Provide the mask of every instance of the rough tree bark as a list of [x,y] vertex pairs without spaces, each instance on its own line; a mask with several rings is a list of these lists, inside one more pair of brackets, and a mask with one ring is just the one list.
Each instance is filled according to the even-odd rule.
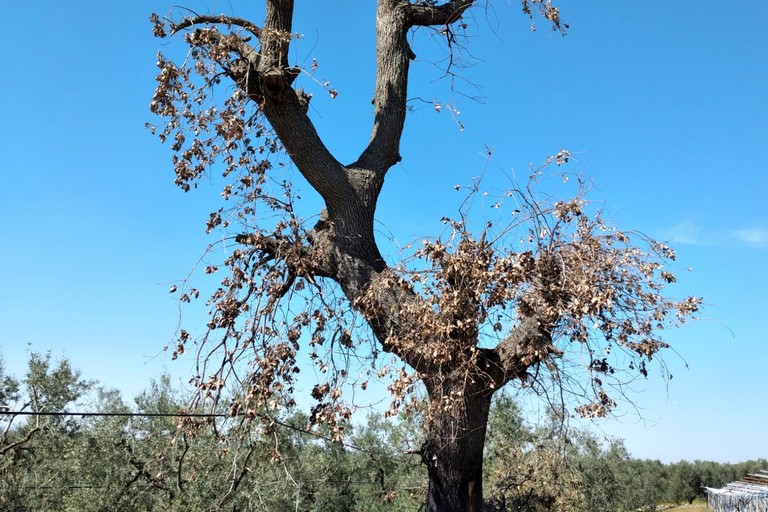
[[[314,249],[321,255],[323,273],[337,280],[352,304],[357,303],[360,295],[376,277],[387,270],[374,238],[373,223],[376,204],[387,170],[400,160],[399,146],[405,120],[409,61],[412,55],[406,38],[408,30],[417,25],[445,25],[456,22],[473,1],[451,2],[439,7],[416,6],[400,0],[379,0],[377,14],[377,75],[374,99],[374,122],[369,143],[356,162],[344,167],[333,159],[316,136],[293,91],[286,86],[283,102],[274,97],[266,101],[265,113],[300,171],[324,197],[328,213],[324,228],[317,233]],[[486,382],[478,376],[478,385],[465,389],[464,381],[441,381],[429,386],[432,404],[451,399],[456,392],[465,395],[458,405],[447,404],[446,414],[432,415],[428,427],[428,438],[423,450],[423,458],[429,470],[428,512],[480,512],[483,506],[482,489],[483,450],[487,419],[492,394]],[[447,370],[435,364],[422,351],[411,348],[406,352],[389,341],[400,327],[394,320],[403,301],[419,300],[413,295],[385,300],[377,315],[367,316],[384,350],[393,351],[421,374],[430,375]],[[291,32],[289,25],[271,25],[271,19],[288,20],[293,1],[268,1],[266,29]],[[538,336],[538,327],[524,322],[514,338],[515,343],[528,344],[528,333]],[[499,373],[519,372],[511,367],[518,361],[501,359],[500,350],[490,352],[489,356],[496,359]],[[282,16],[274,16],[272,11],[285,11]]]
[[427,384],[432,405],[448,401],[451,414],[437,414],[430,417],[427,429],[427,437],[422,452],[422,459],[428,470],[429,482],[426,511],[449,511],[478,512],[483,510],[483,452],[492,393],[486,383],[479,381],[474,385],[467,386],[463,380],[456,382],[452,379],[442,379],[434,384]]

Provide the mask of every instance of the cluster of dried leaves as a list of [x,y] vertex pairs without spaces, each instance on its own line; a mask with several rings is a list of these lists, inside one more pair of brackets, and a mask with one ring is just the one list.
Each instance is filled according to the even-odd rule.
[[549,202],[541,189],[547,166],[565,164],[570,155],[564,151],[550,158],[543,167],[533,172],[526,187],[512,189],[490,203],[498,213],[494,221],[473,222],[470,207],[479,196],[488,201],[488,194],[482,192],[480,180],[473,182],[457,219],[443,218],[448,230],[444,237],[424,241],[413,257],[399,266],[397,275],[380,281],[368,291],[373,303],[382,291],[396,286],[415,291],[425,300],[403,305],[400,321],[412,328],[398,329],[397,349],[406,352],[423,345],[425,340],[443,340],[427,346],[433,366],[447,366],[462,358],[468,376],[483,372],[477,366],[477,347],[492,347],[502,342],[523,319],[535,317],[553,339],[553,345],[534,347],[520,359],[527,371],[519,376],[523,384],[544,390],[573,379],[574,365],[583,367],[588,375],[591,392],[582,389],[578,394],[594,398],[576,409],[584,417],[606,416],[616,403],[605,389],[608,381],[620,386],[626,369],[648,376],[647,364],[668,344],[661,338],[662,331],[694,317],[701,299],[690,297],[678,301],[665,296],[665,286],[676,280],[668,265],[676,258],[671,248],[637,233],[620,231],[606,223],[601,212],[590,208],[585,198],[586,186],[578,178],[576,194],[570,200]]
[[[180,66],[159,52],[157,86],[150,105],[151,111],[163,120],[162,127],[148,126],[162,143],[170,143],[177,185],[185,192],[197,187],[201,180],[221,182],[222,206],[209,214],[205,227],[206,233],[224,233],[221,241],[210,245],[205,259],[213,258],[222,244],[227,255],[221,260],[204,264],[204,274],[224,274],[204,304],[208,307],[207,332],[201,337],[191,335],[185,328],[180,330],[174,358],[195,346],[199,356],[200,370],[194,382],[198,389],[200,402],[218,405],[222,396],[230,401],[228,409],[231,414],[252,418],[294,403],[290,395],[299,370],[296,359],[300,338],[307,329],[313,330],[310,346],[322,345],[324,325],[340,312],[327,305],[309,302],[289,319],[295,300],[313,299],[314,293],[301,293],[307,285],[322,289],[310,275],[298,276],[306,257],[306,232],[294,213],[294,196],[290,181],[268,176],[277,161],[280,166],[280,144],[265,123],[259,105],[253,103],[240,88],[232,87],[223,101],[215,96],[214,89],[228,73],[235,73],[239,64],[231,48],[242,44],[242,32],[221,34],[214,25],[185,34],[192,48]],[[186,281],[179,290],[181,303],[200,298],[200,290]],[[152,15],[156,36],[165,37],[168,21]],[[337,395],[327,383],[316,387],[313,396]],[[317,407],[313,418],[320,422],[331,422],[324,407]],[[319,360],[318,367],[327,372],[328,364]],[[170,22],[170,32],[176,32],[181,27]],[[337,409],[338,416],[348,417],[350,412]],[[212,172],[221,172],[220,181]]]
[[[522,0],[522,5],[523,11],[532,21],[534,17],[534,9],[552,25],[552,30],[558,31],[564,34],[569,27],[569,25],[561,20],[559,8],[553,5],[551,0]],[[536,28],[532,23],[531,27],[535,32]]]
[[[353,410],[344,393],[363,391],[370,381],[390,376],[391,414],[407,403],[420,380],[434,383],[450,371],[453,386],[458,375],[485,382],[490,391],[516,378],[526,386],[546,388],[571,382],[573,367],[580,366],[589,378],[575,390],[588,400],[577,411],[584,416],[604,416],[615,404],[607,389],[627,369],[647,375],[647,364],[666,346],[659,331],[693,317],[701,302],[694,297],[676,301],[665,296],[665,285],[676,280],[668,267],[675,255],[670,248],[639,235],[614,229],[586,202],[584,184],[577,178],[573,198],[551,202],[539,187],[551,168],[567,164],[571,154],[563,150],[534,172],[525,186],[516,185],[493,202],[494,221],[474,218],[471,206],[484,196],[480,179],[472,183],[457,218],[444,218],[445,236],[425,241],[398,266],[381,272],[354,304],[348,301],[335,282],[314,265],[317,247],[314,237],[322,227],[324,217],[312,228],[297,216],[290,180],[280,179],[280,143],[264,120],[260,104],[234,85],[222,99],[213,92],[224,76],[247,86],[241,59],[250,33],[259,37],[259,29],[239,20],[228,20],[236,25],[227,34],[210,25],[185,34],[191,48],[180,66],[159,53],[157,85],[150,109],[163,120],[160,128],[150,127],[162,142],[171,145],[177,185],[187,192],[203,179],[219,182],[211,173],[220,172],[222,206],[209,214],[205,230],[223,234],[205,258],[215,258],[215,248],[223,244],[226,256],[205,265],[205,274],[224,274],[206,300],[209,318],[206,332],[199,336],[181,329],[174,356],[196,347],[201,366],[195,381],[200,404],[226,408],[234,417],[257,418],[295,402],[292,395],[302,368],[300,351],[305,349],[320,379],[310,392],[315,401],[310,421],[328,426],[334,438],[340,439]],[[500,346],[522,322],[532,322],[545,334],[542,342],[515,347],[516,371],[485,379],[482,350]],[[550,0],[523,0],[524,12],[537,8],[556,30],[566,29]],[[366,326],[386,313],[390,332],[382,348]],[[461,389],[453,389],[432,405],[446,412],[453,399],[463,401]],[[382,350],[396,355],[420,354],[423,366],[380,357]],[[180,290],[182,303],[199,298],[200,291],[185,282]],[[166,35],[167,22],[153,15],[156,36]],[[394,313],[391,307],[393,292],[403,299]],[[170,33],[185,28],[171,23]]]

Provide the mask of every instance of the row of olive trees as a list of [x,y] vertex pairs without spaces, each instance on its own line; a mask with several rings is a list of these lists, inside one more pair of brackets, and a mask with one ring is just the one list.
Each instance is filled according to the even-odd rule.
[[758,470],[768,468],[768,460],[762,459],[730,464],[696,460],[665,464],[657,460],[632,459],[622,439],[601,439],[589,431],[568,429],[556,414],[552,414],[548,423],[537,428],[527,427],[519,410],[507,395],[496,399],[489,423],[489,437],[486,455],[488,463],[486,473],[490,511],[608,511],[619,512],[657,509],[660,504],[681,503],[707,498],[704,486],[717,488]]
[[600,443],[592,436],[581,433],[581,439],[575,443],[580,447],[580,453],[575,457],[576,469],[581,479],[581,488],[584,492],[582,505],[588,510],[631,511],[642,510],[655,510],[660,503],[691,503],[695,500],[707,498],[704,486],[716,488],[741,478],[746,474],[768,467],[768,461],[764,459],[752,460],[736,464],[728,464],[698,460],[691,462],[685,460],[670,464],[663,464],[657,460],[641,460],[631,458],[622,440],[612,439],[605,444]]
[[[49,356],[32,353],[24,377],[7,376],[0,359],[0,402],[7,410],[51,413],[85,411],[121,413],[125,416],[0,416],[0,511],[224,510],[361,512],[417,510],[425,502],[427,474],[417,449],[421,444],[422,418],[413,413],[388,422],[372,414],[365,423],[352,428],[346,445],[335,444],[321,432],[309,435],[304,431],[309,417],[296,411],[276,416],[273,427],[235,439],[236,425],[215,422],[210,429],[179,429],[178,418],[158,415],[180,410],[187,398],[173,388],[167,375],[155,381],[129,405],[117,394],[82,378],[67,360],[53,361]],[[543,426],[528,425],[515,401],[507,395],[499,395],[490,415],[485,472],[485,508],[496,511],[625,511],[654,508],[659,502],[690,501],[702,495],[701,485],[718,486],[768,464],[765,460],[732,465],[695,461],[670,465],[632,459],[620,440],[604,443],[589,433],[570,430],[555,412]]]
[[[177,417],[162,415],[182,410],[188,397],[174,389],[167,375],[155,380],[129,406],[116,391],[103,389],[97,383],[84,380],[67,360],[54,361],[47,355],[31,354],[27,371],[23,378],[7,375],[0,359],[0,430],[0,511],[78,511],[165,510],[341,511],[416,510],[425,495],[425,475],[418,457],[410,453],[419,419],[406,417],[391,425],[373,417],[353,430],[347,446],[336,444],[321,432],[307,434],[308,415],[298,412],[286,412],[275,418],[274,427],[235,438],[236,425],[195,418],[214,427],[206,429],[186,428]],[[99,416],[55,415],[82,411],[123,414]],[[47,415],[18,415],[10,411],[39,412]]]

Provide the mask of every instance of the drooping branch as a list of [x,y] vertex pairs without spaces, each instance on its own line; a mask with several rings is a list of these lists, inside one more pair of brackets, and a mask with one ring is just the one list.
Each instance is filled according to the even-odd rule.
[[332,270],[323,266],[324,260],[316,256],[311,248],[299,242],[285,240],[281,240],[256,233],[236,235],[236,241],[240,244],[254,247],[264,254],[266,258],[280,260],[286,264],[294,276],[304,277],[311,280],[317,277],[332,277]]
[[290,86],[296,76],[296,70],[288,66],[288,51],[291,33],[293,2],[288,0],[267,1],[267,14],[264,28],[259,28],[247,21],[226,16],[198,16],[187,18],[172,27],[172,33],[199,25],[220,24],[241,26],[258,35],[261,46],[258,50],[234,34],[222,34],[213,30],[201,30],[190,33],[187,40],[192,46],[211,48],[217,46],[216,55],[234,54],[235,58],[232,62],[219,62],[238,86],[259,106],[300,172],[326,201],[347,189],[343,166],[333,157],[324,144],[307,114],[308,97]]

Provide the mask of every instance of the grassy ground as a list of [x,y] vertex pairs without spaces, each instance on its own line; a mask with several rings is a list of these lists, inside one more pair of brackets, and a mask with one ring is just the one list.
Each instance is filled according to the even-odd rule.
[[672,508],[665,509],[665,512],[708,512],[710,509],[707,507],[706,502],[695,502],[691,505],[684,505],[676,506]]

